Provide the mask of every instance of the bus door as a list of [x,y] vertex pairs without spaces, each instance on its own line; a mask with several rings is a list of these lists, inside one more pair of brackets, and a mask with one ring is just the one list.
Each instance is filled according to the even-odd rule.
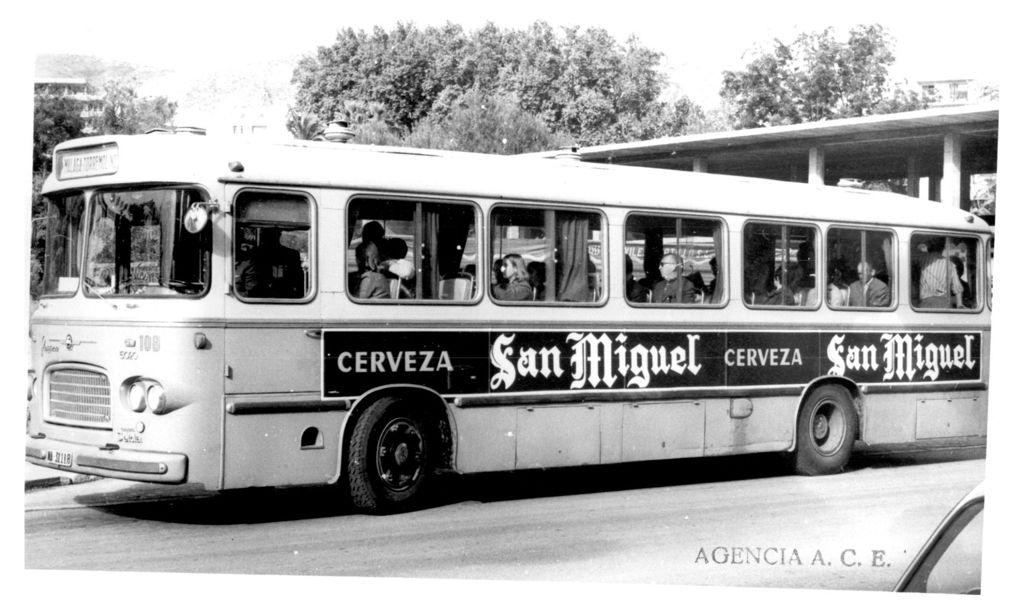
[[[225,452],[224,475],[226,488],[267,485],[323,482],[320,464],[327,468],[325,459],[310,464],[296,463],[295,456],[303,450],[324,451],[324,426],[318,423],[320,331],[322,324],[316,277],[316,241],[318,191],[228,185],[226,199],[231,203],[230,230],[229,288],[225,309]],[[330,467],[336,466],[336,458],[331,460]]]

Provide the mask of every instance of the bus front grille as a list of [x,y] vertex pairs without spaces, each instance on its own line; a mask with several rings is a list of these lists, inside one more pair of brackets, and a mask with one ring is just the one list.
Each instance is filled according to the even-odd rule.
[[105,374],[81,369],[59,369],[50,373],[49,382],[49,392],[48,417],[51,421],[98,426],[109,426],[111,422],[111,399],[109,381]]

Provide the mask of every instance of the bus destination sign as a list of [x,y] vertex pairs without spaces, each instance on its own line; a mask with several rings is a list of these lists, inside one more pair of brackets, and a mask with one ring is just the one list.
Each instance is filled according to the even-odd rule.
[[118,148],[116,144],[108,144],[97,147],[61,151],[57,153],[57,163],[55,167],[58,180],[64,180],[112,174],[117,172],[119,164]]
[[323,336],[322,378],[324,398],[353,397],[380,386],[406,384],[426,387],[447,395],[592,391],[666,390],[691,388],[804,385],[821,376],[841,376],[860,384],[924,383],[981,380],[981,336],[980,332],[920,333],[911,331],[873,332],[688,331],[615,330],[595,331],[480,330],[456,332],[425,331],[329,330]]

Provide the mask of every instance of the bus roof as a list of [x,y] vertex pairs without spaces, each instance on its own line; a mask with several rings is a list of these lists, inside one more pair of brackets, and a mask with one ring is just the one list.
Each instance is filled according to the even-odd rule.
[[[690,212],[824,220],[855,224],[873,223],[988,232],[988,224],[976,216],[935,202],[888,193],[714,174],[579,162],[571,159],[549,159],[309,141],[270,142],[236,137],[221,139],[193,134],[152,133],[147,135],[86,137],[59,144],[54,153],[55,170],[68,152],[116,151],[114,168],[93,174],[70,173],[73,179],[59,179],[54,172],[44,183],[43,194],[98,185],[231,182],[304,187],[327,187],[457,197],[620,206],[649,209],[684,209]],[[238,162],[244,170],[232,171],[228,164]]]

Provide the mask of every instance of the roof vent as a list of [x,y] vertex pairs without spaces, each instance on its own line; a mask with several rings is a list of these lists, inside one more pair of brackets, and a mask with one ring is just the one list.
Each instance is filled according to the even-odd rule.
[[554,156],[555,159],[564,160],[570,160],[581,161],[581,156],[579,152],[579,145],[572,145],[568,151],[560,152]]
[[351,128],[348,120],[344,119],[335,119],[329,123],[322,136],[328,141],[332,142],[345,143],[352,139],[355,135],[355,131]]
[[145,134],[193,134],[202,136],[206,135],[206,128],[187,126],[179,126],[177,127],[162,127],[150,129],[145,132]]

